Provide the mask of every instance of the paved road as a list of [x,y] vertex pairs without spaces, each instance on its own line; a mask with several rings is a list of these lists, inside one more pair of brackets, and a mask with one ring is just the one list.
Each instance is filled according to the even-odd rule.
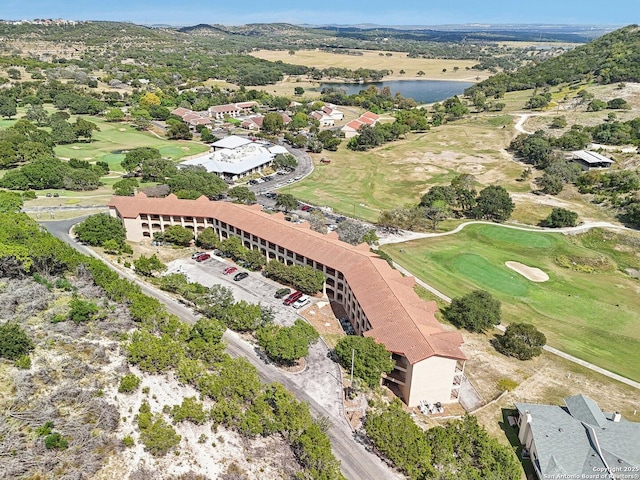
[[[264,363],[257,355],[252,345],[240,338],[235,332],[227,331],[224,336],[230,355],[246,357],[255,366],[262,380],[281,383],[299,399],[308,403],[314,415],[328,418],[330,426],[328,431],[334,454],[340,461],[344,475],[350,480],[371,480],[400,479],[404,477],[392,471],[376,456],[366,450],[363,445],[355,441],[350,427],[342,416],[322,405],[308,394],[302,377],[286,373],[272,365]],[[188,322],[195,322],[197,317],[191,310],[178,302],[165,293],[141,281],[131,273],[107,263],[112,268],[124,277],[137,283],[144,293],[160,300],[165,304],[169,312]],[[95,252],[71,239],[68,233],[70,228],[86,217],[67,220],[41,223],[53,235],[71,245],[82,253],[100,258]],[[325,381],[337,381],[328,374]]]

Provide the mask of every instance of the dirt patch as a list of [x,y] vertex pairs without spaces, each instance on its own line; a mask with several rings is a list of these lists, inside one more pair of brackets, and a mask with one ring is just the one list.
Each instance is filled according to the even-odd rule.
[[512,261],[508,261],[504,263],[507,267],[515,271],[529,280],[535,282],[545,282],[549,280],[549,276],[545,272],[538,268],[534,267],[530,267],[521,263]]

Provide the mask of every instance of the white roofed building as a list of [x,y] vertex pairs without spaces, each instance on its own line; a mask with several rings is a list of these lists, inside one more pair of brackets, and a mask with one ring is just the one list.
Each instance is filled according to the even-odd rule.
[[179,163],[179,167],[192,166],[203,166],[209,173],[215,173],[226,180],[236,180],[244,176],[259,172],[266,167],[271,166],[276,155],[282,153],[287,153],[286,148],[265,142],[255,141],[240,136],[228,136],[212,144],[212,151]]

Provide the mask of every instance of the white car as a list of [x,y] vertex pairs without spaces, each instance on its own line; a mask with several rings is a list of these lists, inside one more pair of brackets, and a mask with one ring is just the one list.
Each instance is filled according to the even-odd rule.
[[298,309],[310,304],[311,301],[309,296],[305,295],[303,295],[291,305],[294,309]]

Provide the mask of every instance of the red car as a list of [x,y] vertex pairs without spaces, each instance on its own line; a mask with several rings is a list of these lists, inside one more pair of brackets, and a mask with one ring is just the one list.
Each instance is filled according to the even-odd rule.
[[206,253],[203,253],[199,255],[194,259],[198,262],[201,262],[207,260],[211,258],[210,254]]
[[288,296],[284,301],[284,305],[291,305],[301,297],[302,297],[303,293],[299,291],[295,291],[295,292]]
[[302,211],[311,211],[312,209],[312,207],[308,205],[303,205],[301,208]]
[[231,267],[226,267],[223,273],[226,275],[228,275],[237,271],[237,267],[231,266]]

